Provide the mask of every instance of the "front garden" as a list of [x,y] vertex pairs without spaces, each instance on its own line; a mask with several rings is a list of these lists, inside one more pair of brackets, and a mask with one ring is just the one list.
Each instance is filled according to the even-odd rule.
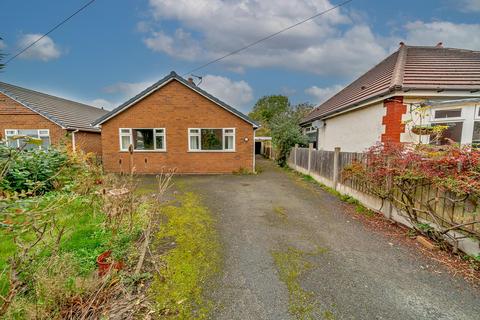
[[209,311],[209,303],[203,296],[203,285],[215,271],[219,261],[218,246],[211,216],[195,194],[168,193],[174,172],[166,172],[156,178],[154,189],[144,193],[138,187],[138,179],[133,173],[122,176],[104,174],[94,156],[71,152],[68,147],[43,151],[38,149],[18,150],[0,144],[0,248],[0,318],[15,319],[83,319],[114,318],[120,319],[137,318],[205,318]]

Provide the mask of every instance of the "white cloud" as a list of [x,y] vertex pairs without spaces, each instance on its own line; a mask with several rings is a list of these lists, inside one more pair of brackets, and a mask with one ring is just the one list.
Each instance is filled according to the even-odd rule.
[[175,31],[174,36],[170,36],[161,31],[151,33],[150,37],[145,38],[144,41],[147,47],[157,52],[161,52],[187,60],[193,61],[202,57],[202,50],[199,43],[191,37],[191,34],[180,28]]
[[235,108],[237,108],[246,111],[250,109],[250,104],[253,99],[253,90],[248,83],[242,80],[238,81],[234,81],[225,77],[213,75],[205,75],[200,86],[201,88],[211,94]]
[[128,82],[121,82],[108,86],[104,88],[104,91],[111,94],[118,93],[124,98],[130,98],[136,95],[144,90],[153,84],[156,81],[145,81],[141,82],[136,82],[132,83]]
[[100,99],[95,99],[88,102],[86,104],[94,106],[98,108],[102,108],[107,110],[111,110],[115,108],[117,105],[117,104],[112,102],[105,99],[99,98]]
[[333,96],[345,87],[341,85],[332,85],[334,86],[327,87],[323,87],[313,86],[306,89],[305,92],[314,98],[314,103],[319,104],[324,102]]
[[454,5],[459,6],[460,10],[464,12],[480,12],[480,0],[462,0],[460,1],[456,1],[455,0]]
[[410,45],[435,45],[439,42],[443,42],[444,46],[447,47],[461,48],[475,50],[480,50],[480,24],[457,24],[450,22],[442,21],[426,23],[421,21],[416,21],[414,22],[410,22],[405,25],[406,35],[406,43]]
[[[333,6],[329,0],[278,1],[274,0],[247,0],[233,1],[211,0],[150,0],[154,20],[148,23],[153,28],[157,27],[157,31],[151,31],[143,41],[152,50],[190,61],[213,59],[293,24],[315,12],[320,12]],[[369,27],[363,23],[352,24],[352,18],[343,13],[338,8],[326,14],[292,29],[258,45],[222,61],[228,68],[261,67],[282,67],[328,75],[348,75],[357,74],[366,70],[385,55],[386,51]],[[169,34],[160,29],[160,23],[165,20],[174,20],[182,26],[175,31]]]
[[[46,61],[52,60],[60,57],[62,53],[60,49],[54,42],[50,37],[46,36],[19,56],[20,58],[27,59]],[[43,35],[39,34],[25,34],[18,40],[17,46],[22,49],[29,45],[38,39]]]

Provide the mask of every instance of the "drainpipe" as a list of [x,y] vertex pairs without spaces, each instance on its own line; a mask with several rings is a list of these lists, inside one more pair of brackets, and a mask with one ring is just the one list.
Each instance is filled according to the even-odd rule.
[[73,131],[72,132],[72,150],[75,154],[76,152],[76,144],[75,133],[79,132],[79,130],[77,129]]

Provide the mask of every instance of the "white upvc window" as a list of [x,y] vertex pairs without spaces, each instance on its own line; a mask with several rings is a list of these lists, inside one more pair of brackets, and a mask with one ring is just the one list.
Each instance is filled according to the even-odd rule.
[[149,152],[154,151],[166,151],[166,128],[119,128],[120,150],[123,151],[128,151],[130,145],[132,145],[134,151],[145,151]]
[[188,128],[188,145],[189,151],[196,152],[222,152],[224,151],[229,152],[234,152],[235,150],[236,139],[235,128]]
[[480,148],[480,104],[476,106],[475,115],[474,125],[472,137],[472,145]]
[[[17,148],[21,148],[25,150],[38,148],[47,150],[51,143],[50,138],[49,129],[5,129],[5,137],[7,141],[7,145],[11,147]],[[13,138],[17,136],[27,136],[36,139],[42,140],[42,143],[40,145],[34,144],[28,144],[25,139],[19,139]]]

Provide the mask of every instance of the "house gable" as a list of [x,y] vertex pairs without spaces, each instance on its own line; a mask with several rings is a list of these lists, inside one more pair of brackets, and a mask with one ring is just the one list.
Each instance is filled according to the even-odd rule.
[[[209,99],[194,91],[177,81],[171,81],[108,120],[102,124],[102,131],[103,161],[105,170],[109,172],[128,172],[132,163],[137,173],[158,173],[167,168],[176,168],[178,173],[230,173],[241,168],[253,170],[253,159],[254,129],[252,125],[234,114],[220,107]],[[212,129],[223,129],[232,128],[235,132],[234,150],[196,151],[189,151],[189,128]],[[165,150],[136,150],[131,157],[128,152],[121,150],[120,145],[120,132],[121,128],[130,129],[141,129],[160,128],[165,130]]]
[[101,125],[126,110],[155,92],[162,89],[165,86],[173,81],[178,82],[191,90],[209,100],[215,104],[240,118],[251,125],[255,128],[260,127],[257,123],[239,111],[203,90],[194,84],[182,78],[172,71],[169,75],[159,81],[132,98],[102,117],[96,120],[92,125],[96,126]]

